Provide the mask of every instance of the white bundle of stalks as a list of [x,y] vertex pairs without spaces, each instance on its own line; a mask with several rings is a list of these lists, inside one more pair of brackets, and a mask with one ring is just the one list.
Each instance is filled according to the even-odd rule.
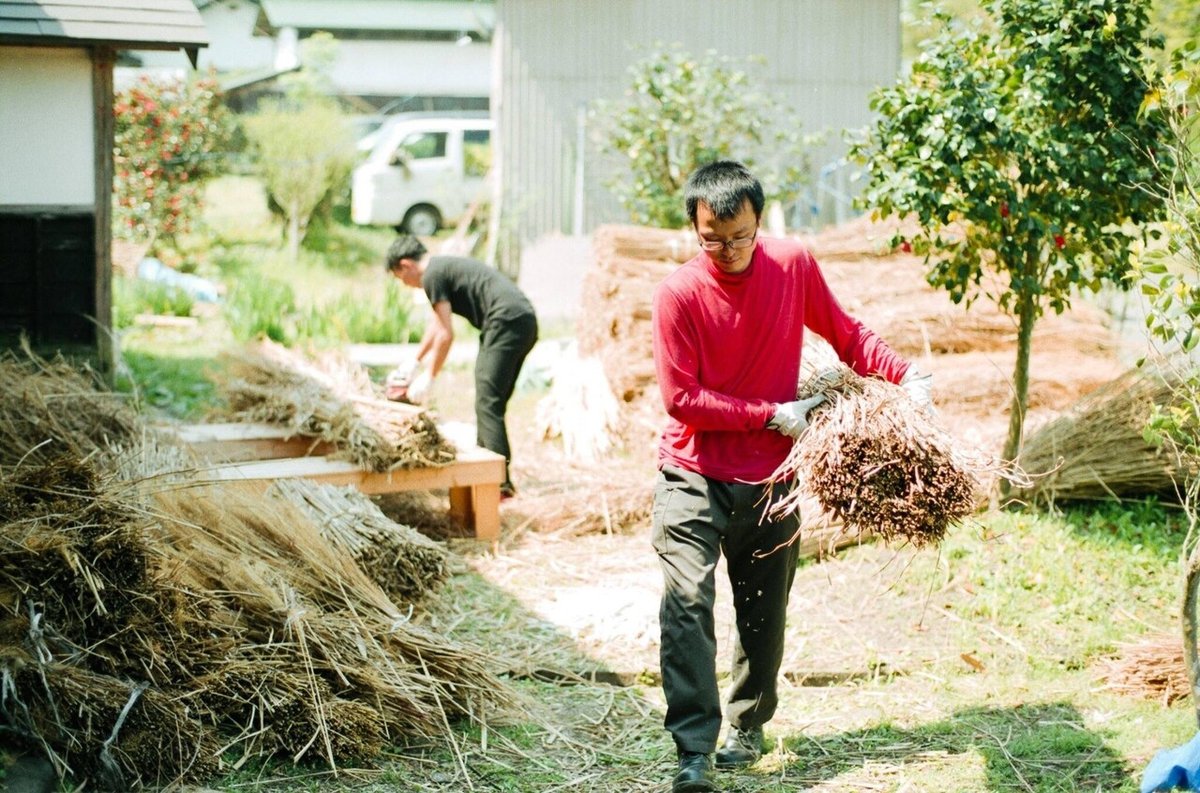
[[937,424],[935,416],[917,406],[901,388],[880,379],[860,377],[842,364],[809,378],[798,392],[801,398],[823,393],[827,401],[810,412],[810,426],[794,444],[787,458],[768,479],[768,483],[791,482],[785,495],[766,507],[775,518],[798,512],[804,500],[812,497],[833,520],[841,520],[849,529],[863,535],[875,533],[887,540],[902,539],[918,547],[941,540],[947,529],[974,511],[982,471],[990,467],[973,452],[962,448]]
[[600,359],[594,356],[580,357],[576,348],[571,347],[555,365],[549,392],[537,405],[537,422],[543,438],[561,437],[564,451],[570,460],[586,463],[595,463],[611,450],[619,425],[619,406],[607,379]]

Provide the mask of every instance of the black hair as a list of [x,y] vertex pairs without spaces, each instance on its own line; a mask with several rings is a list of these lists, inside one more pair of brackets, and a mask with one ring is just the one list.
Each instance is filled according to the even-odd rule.
[[385,257],[385,267],[389,272],[395,269],[401,259],[420,260],[427,250],[425,246],[415,237],[411,235],[404,234],[399,236],[390,244]]
[[718,219],[729,220],[740,212],[745,201],[749,199],[757,219],[761,217],[765,201],[762,185],[741,162],[730,160],[718,160],[699,167],[690,175],[684,187],[684,198],[688,217],[695,227],[698,203],[705,203]]

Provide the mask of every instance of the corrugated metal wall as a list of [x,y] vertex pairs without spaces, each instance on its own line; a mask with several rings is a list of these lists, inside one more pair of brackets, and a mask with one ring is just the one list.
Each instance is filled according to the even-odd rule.
[[678,43],[695,56],[709,49],[739,59],[754,55],[765,57],[766,89],[796,109],[807,132],[830,130],[830,140],[814,156],[815,170],[842,155],[841,130],[864,125],[869,119],[867,96],[874,87],[894,81],[900,64],[899,0],[497,0],[497,20],[494,38],[493,109],[498,131],[499,180],[503,210],[501,238],[527,241],[552,232],[570,233],[576,226],[586,233],[600,223],[624,220],[624,213],[601,184],[604,163],[594,161],[595,145],[586,144],[582,218],[576,219],[576,157],[579,110],[597,99],[619,100],[629,82],[627,67],[651,53],[654,43]]

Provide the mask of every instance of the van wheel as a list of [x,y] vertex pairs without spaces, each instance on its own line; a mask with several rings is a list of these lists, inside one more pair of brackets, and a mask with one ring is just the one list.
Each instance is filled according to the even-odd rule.
[[437,232],[441,224],[441,219],[436,209],[428,206],[412,207],[406,214],[402,225],[409,233],[418,236],[431,236]]

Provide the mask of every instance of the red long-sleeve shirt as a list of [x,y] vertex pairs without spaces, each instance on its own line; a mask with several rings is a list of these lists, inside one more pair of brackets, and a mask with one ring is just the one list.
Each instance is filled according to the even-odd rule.
[[670,275],[655,289],[653,311],[654,354],[659,385],[669,418],[659,443],[658,461],[726,482],[761,481],[770,475],[787,456],[793,440],[764,426],[774,413],[775,404],[795,400],[805,326],[829,342],[842,360],[860,375],[876,375],[898,384],[910,364],[890,349],[882,339],[844,311],[831,292],[813,256],[795,241],[760,238],[747,269],[735,275],[722,272],[703,251]]

